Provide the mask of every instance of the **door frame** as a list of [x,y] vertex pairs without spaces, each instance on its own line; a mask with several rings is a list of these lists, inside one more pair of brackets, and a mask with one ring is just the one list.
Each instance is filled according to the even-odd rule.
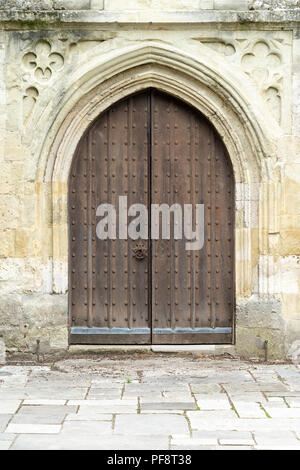
[[[112,43],[106,52],[97,56],[93,62],[70,74],[68,93],[62,98],[54,93],[44,114],[45,127],[40,150],[36,156],[38,160],[35,179],[40,188],[38,198],[43,224],[50,227],[46,235],[49,242],[49,253],[50,271],[49,276],[50,293],[58,295],[67,319],[68,265],[67,184],[70,167],[78,141],[93,120],[114,102],[129,94],[151,87],[170,93],[196,108],[207,117],[222,137],[233,164],[236,188],[236,209],[239,215],[236,219],[235,229],[236,277],[236,305],[244,305],[245,299],[253,294],[260,296],[273,295],[272,285],[264,274],[272,271],[272,260],[259,254],[268,247],[268,232],[262,221],[277,220],[279,206],[274,206],[273,202],[279,188],[274,179],[270,157],[274,156],[273,131],[276,125],[263,111],[265,106],[259,94],[253,101],[253,87],[244,82],[242,88],[224,62],[220,70],[220,63],[215,64],[211,54],[199,57],[191,47],[189,51],[175,44],[145,40],[131,43],[117,50]],[[242,349],[246,332],[241,325],[243,332],[237,342]],[[68,338],[69,330],[65,325],[64,336]],[[282,135],[278,126],[277,136]],[[56,222],[49,226],[49,220]],[[236,326],[239,330],[239,321]]]

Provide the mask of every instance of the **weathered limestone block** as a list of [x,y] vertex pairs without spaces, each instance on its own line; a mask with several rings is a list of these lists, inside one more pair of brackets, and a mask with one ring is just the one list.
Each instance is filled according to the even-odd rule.
[[18,10],[16,9],[25,10],[48,10],[52,8],[53,4],[53,0],[0,0],[0,9],[11,9]]
[[66,10],[64,9],[73,10],[78,10],[99,9],[99,10],[103,9],[104,0],[0,0],[0,9],[27,10],[39,11],[48,10]]
[[236,351],[238,355],[249,358],[258,358],[264,359],[265,355],[265,351],[261,348],[264,341],[268,341],[268,359],[285,359],[287,350],[285,344],[285,337],[282,330],[271,329],[267,328],[249,328],[238,326],[236,328]]
[[248,10],[248,6],[249,0],[214,0],[213,5],[214,9],[221,10]]
[[251,328],[263,328],[278,329],[278,330],[282,329],[284,323],[281,314],[281,302],[275,298],[273,299],[263,299],[253,295],[250,299],[238,303],[236,314],[237,316],[237,322],[240,327]]
[[297,319],[289,319],[286,321],[285,342],[285,349],[287,353],[294,342],[299,342],[300,334],[300,320],[299,318]]
[[297,0],[250,0],[250,9],[276,9],[295,8],[299,8],[299,1]]
[[[19,292],[40,293],[44,293],[46,294],[52,292],[53,287],[52,284],[52,276],[51,272],[52,268],[52,264],[50,260],[42,260],[38,258],[28,256],[24,258],[0,258],[0,269],[1,291],[6,293]],[[32,245],[29,240],[27,247]]]
[[98,10],[102,10],[104,7],[104,0],[90,0],[90,8],[93,9]]
[[15,251],[15,231],[13,230],[1,230],[0,233],[0,258],[5,258],[13,256]]
[[68,345],[67,314],[67,295],[15,294],[0,295],[0,332],[3,336],[5,342],[8,349],[18,350],[27,353],[36,351],[37,341],[39,341],[41,354],[59,349],[66,349]]
[[248,10],[248,0],[197,0],[199,1],[191,0],[128,0],[126,3],[126,7],[124,8],[124,1],[120,0],[106,0],[105,5],[105,10],[118,10],[120,11],[124,9],[128,10],[143,10],[147,9],[158,10],[200,10],[204,9],[229,10]]
[[282,294],[282,317],[285,319],[291,319],[295,320],[299,319],[300,305],[300,292],[298,293],[286,294]]
[[62,9],[75,10],[88,10],[90,7],[90,0],[67,0],[69,1],[63,0],[53,0],[53,8],[58,10]]
[[0,228],[7,229],[12,229],[17,227],[19,223],[19,218],[20,214],[19,210],[20,206],[19,201],[17,196],[13,194],[7,195],[2,195],[0,201]]

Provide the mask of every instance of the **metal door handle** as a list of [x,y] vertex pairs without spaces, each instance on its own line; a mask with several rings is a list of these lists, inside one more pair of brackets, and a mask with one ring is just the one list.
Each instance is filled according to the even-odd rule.
[[132,250],[134,254],[132,255],[138,260],[143,260],[147,255],[147,250],[145,246],[141,243],[140,243],[136,245],[136,247]]

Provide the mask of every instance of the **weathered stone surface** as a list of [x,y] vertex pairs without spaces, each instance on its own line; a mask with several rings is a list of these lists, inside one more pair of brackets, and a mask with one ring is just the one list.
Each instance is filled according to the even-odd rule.
[[38,350],[37,347],[37,340],[40,340],[39,352],[40,356],[56,350],[65,350],[68,344],[66,323],[67,325],[67,297],[64,295],[43,295],[41,294],[29,295],[16,294],[1,295],[0,300],[0,330],[5,338],[6,344],[8,349],[15,348],[24,353],[36,354]]
[[57,434],[61,431],[61,426],[59,425],[35,424],[14,424],[10,423],[7,427],[7,431],[5,431],[9,433],[22,434]]
[[299,4],[298,0],[250,0],[250,9],[272,9],[299,8]]
[[[276,9],[295,8],[299,8],[299,4],[297,0],[200,0],[197,2],[190,0],[149,0],[129,0],[125,8],[134,10],[145,9],[172,9],[176,10],[185,9],[189,10],[198,9],[237,10]],[[13,9],[38,11],[49,10],[66,10],[64,9],[74,10],[103,9],[104,5],[103,0],[0,0],[0,9]],[[122,10],[124,7],[122,0],[107,0],[105,3],[105,9],[110,10]]]
[[212,410],[216,409],[225,410],[231,409],[231,405],[226,394],[219,394],[215,395],[211,394],[209,395],[205,395],[195,394],[195,398],[198,406],[201,410]]
[[236,313],[238,322],[240,327],[253,328],[262,328],[281,329],[283,326],[283,320],[281,316],[281,302],[276,299],[271,299],[265,300],[254,296],[247,300],[238,304]]
[[21,9],[28,10],[48,10],[52,8],[53,6],[53,0],[0,0],[0,9],[18,9],[23,10]]
[[[177,449],[203,449],[207,448],[222,449],[298,448],[300,431],[298,398],[300,393],[292,390],[300,386],[300,371],[295,365],[263,364],[224,359],[211,360],[185,356],[146,356],[134,359],[123,355],[116,360],[111,358],[78,359],[56,362],[52,368],[48,366],[3,366],[0,371],[8,375],[0,375],[10,381],[0,384],[0,401],[12,414],[0,414],[0,448],[29,449]],[[161,377],[170,376],[168,387],[175,389],[179,387],[180,393],[192,389],[190,379],[197,374],[202,377],[215,376],[221,392],[215,390],[210,394],[198,395],[198,404],[208,402],[209,411],[203,407],[197,410],[175,410],[172,403],[163,401],[150,403],[149,409],[143,409],[143,402],[138,400],[139,388],[151,386],[143,381],[146,373],[154,379],[156,394],[160,383],[161,396],[165,395],[164,384],[159,382]],[[123,389],[128,386],[137,395],[119,400],[105,399],[92,400],[87,397],[87,390],[91,383],[103,384],[102,390],[111,393],[108,380]],[[38,388],[44,388],[53,396],[64,394],[64,398],[44,401],[34,398]],[[79,385],[85,393],[80,401],[73,401],[74,405],[66,405],[70,392],[78,390]],[[16,390],[23,390],[26,397],[25,401],[8,399]],[[139,382],[126,384],[126,376],[134,377],[136,370],[140,371],[143,365],[143,374],[139,374]],[[226,401],[233,404],[234,409],[221,409]],[[153,409],[166,404],[173,409]],[[60,366],[64,361],[69,369]],[[20,378],[27,379],[21,385]],[[234,379],[235,373],[239,380]],[[272,397],[278,400],[271,401]],[[247,374],[249,381],[245,380]]]
[[197,409],[195,402],[156,402],[152,403],[146,402],[141,404],[141,410],[142,412],[147,410],[190,410]]
[[79,439],[78,435],[68,434],[56,436],[35,435],[33,440],[31,436],[22,435],[17,438],[12,447],[13,450],[42,450],[46,449],[57,450],[117,450],[142,450],[146,449],[153,450],[168,450],[168,438],[165,436],[156,435],[150,436],[141,435],[134,438],[122,435],[107,436],[103,434],[99,436],[92,433],[81,434]]
[[4,341],[0,335],[0,365],[3,364],[5,364],[6,360],[6,347]]
[[169,435],[178,433],[187,434],[189,433],[187,419],[183,416],[164,414],[147,415],[139,415],[131,416],[129,420],[127,415],[117,415],[115,423],[115,432],[118,434],[144,435],[166,434]]
[[62,424],[63,421],[68,413],[74,413],[77,409],[76,407],[68,406],[48,405],[33,406],[27,405],[29,406],[22,406],[18,411],[11,421],[11,423],[16,424]]
[[5,429],[8,423],[12,416],[11,414],[5,414],[1,412],[0,413],[0,432],[2,433]]
[[8,415],[9,414],[15,413],[18,409],[21,403],[21,400],[14,400],[7,397],[6,399],[2,399],[0,403],[0,414]]

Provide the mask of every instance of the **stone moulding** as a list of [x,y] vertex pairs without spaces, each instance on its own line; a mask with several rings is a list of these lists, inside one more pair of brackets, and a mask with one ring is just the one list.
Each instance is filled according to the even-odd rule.
[[[229,66],[222,68],[222,74],[214,65],[210,54],[204,51],[201,59],[169,44],[157,41],[144,41],[118,49],[112,40],[111,50],[89,62],[85,70],[79,69],[73,78],[73,83],[60,103],[54,104],[53,109],[59,108],[54,118],[45,115],[40,124],[41,128],[48,128],[40,155],[36,180],[45,185],[49,204],[52,208],[53,232],[53,257],[52,272],[54,293],[64,293],[68,290],[67,271],[68,267],[67,254],[61,247],[68,247],[67,210],[67,185],[69,171],[76,146],[80,138],[94,119],[113,103],[128,95],[148,87],[154,87],[178,97],[201,111],[213,124],[223,139],[232,160],[237,188],[236,197],[236,204],[243,213],[243,217],[236,217],[236,274],[237,296],[248,296],[253,288],[253,261],[257,255],[251,245],[253,241],[252,230],[258,227],[251,222],[250,213],[255,212],[258,221],[259,201],[255,189],[262,179],[268,180],[272,172],[274,157],[273,139],[282,133],[274,118],[265,116],[263,101],[255,89],[240,88],[230,70]],[[265,220],[270,209],[268,199],[261,207],[260,220]]]
[[10,24],[16,27],[15,23],[20,23],[24,29],[26,25],[40,29],[59,24],[63,25],[72,24],[113,24],[117,23],[124,24],[147,24],[151,23],[176,24],[200,24],[229,23],[233,24],[242,23],[280,24],[287,25],[292,23],[295,24],[300,21],[300,8],[296,9],[276,10],[234,11],[223,10],[165,11],[148,10],[135,12],[129,11],[75,10],[53,11],[55,10],[35,11],[0,9],[0,23],[7,27],[11,27]]

